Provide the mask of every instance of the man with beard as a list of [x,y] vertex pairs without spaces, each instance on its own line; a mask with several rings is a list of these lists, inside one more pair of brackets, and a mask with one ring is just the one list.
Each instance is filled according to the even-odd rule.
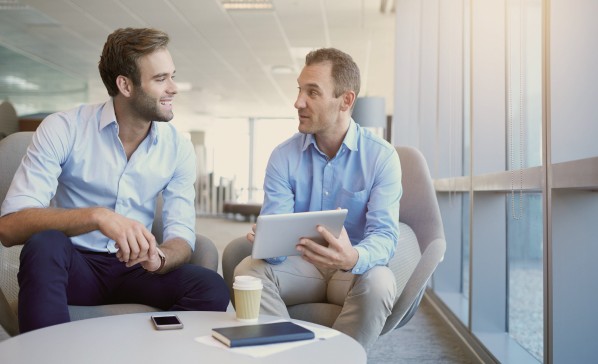
[[[99,63],[99,72],[111,98],[103,104],[81,106],[69,111],[52,114],[41,123],[14,178],[2,207],[0,222],[0,239],[5,246],[23,244],[18,280],[20,285],[18,314],[21,332],[70,321],[68,305],[94,305],[120,303],[140,303],[167,310],[225,311],[229,301],[228,289],[220,275],[208,269],[188,264],[195,241],[194,181],[196,176],[194,147],[167,122],[173,118],[172,101],[178,90],[174,81],[175,67],[167,46],[170,37],[160,30],[127,28],[117,30],[108,36]],[[159,192],[164,198],[164,242],[158,247],[155,238],[150,231]]]

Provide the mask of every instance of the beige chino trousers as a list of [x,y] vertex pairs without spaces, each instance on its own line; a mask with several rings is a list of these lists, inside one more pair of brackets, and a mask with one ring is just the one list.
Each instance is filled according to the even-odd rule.
[[394,275],[388,267],[376,266],[361,275],[334,269],[321,269],[297,256],[291,256],[282,263],[274,266],[260,259],[245,258],[235,269],[234,275],[249,275],[261,278],[263,285],[260,313],[280,317],[289,318],[288,306],[306,303],[332,303],[343,307],[332,327],[354,338],[367,350],[375,343],[392,309],[396,295],[396,285]]

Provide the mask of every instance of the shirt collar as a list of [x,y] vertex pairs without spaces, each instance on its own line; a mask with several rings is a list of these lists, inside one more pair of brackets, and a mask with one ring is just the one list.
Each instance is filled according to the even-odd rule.
[[[357,130],[358,126],[351,117],[348,130],[343,141],[343,143],[349,150],[357,152],[358,148],[357,136],[358,134]],[[302,150],[303,152],[307,149],[309,145],[313,144],[316,149],[318,149],[315,138],[313,134],[306,134],[303,145]]]
[[358,150],[358,134],[357,130],[358,126],[357,125],[351,117],[349,128],[346,135],[344,140],[343,143],[349,150],[356,151]]
[[[110,100],[106,101],[102,109],[100,118],[99,129],[100,131],[110,125],[114,124],[116,128],[116,132],[118,133],[118,129],[119,127],[116,118],[114,108],[114,101],[112,97]],[[152,121],[148,137],[147,150],[149,151],[152,145],[155,145],[158,141],[158,129],[156,121]]]
[[148,137],[149,144],[148,142],[148,151],[151,146],[157,144],[158,141],[159,129],[156,124],[159,122],[153,121],[152,120]]
[[114,124],[112,123],[116,124],[116,117],[115,115],[113,99],[111,97],[111,99],[105,102],[104,105],[101,110],[99,128],[100,132],[102,130],[109,125]]

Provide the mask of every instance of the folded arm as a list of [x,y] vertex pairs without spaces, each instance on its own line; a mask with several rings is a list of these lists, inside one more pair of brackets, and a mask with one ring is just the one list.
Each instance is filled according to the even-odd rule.
[[29,208],[19,211],[11,213],[0,218],[0,239],[3,245],[8,247],[10,246],[24,244],[27,239],[32,235],[38,232],[51,229],[61,231],[70,237],[86,233],[98,229],[98,222],[103,212],[100,210],[109,210],[97,207],[72,209],[52,208]]

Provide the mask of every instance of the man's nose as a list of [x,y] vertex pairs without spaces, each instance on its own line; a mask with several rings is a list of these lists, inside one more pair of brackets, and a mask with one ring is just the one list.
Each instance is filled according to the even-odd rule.
[[301,95],[303,94],[299,94],[297,97],[296,102],[295,100],[294,107],[297,109],[301,109],[305,107],[305,101],[303,96]]
[[167,92],[171,94],[175,94],[178,93],[178,87],[175,81],[171,79],[169,81],[169,85],[167,91]]

